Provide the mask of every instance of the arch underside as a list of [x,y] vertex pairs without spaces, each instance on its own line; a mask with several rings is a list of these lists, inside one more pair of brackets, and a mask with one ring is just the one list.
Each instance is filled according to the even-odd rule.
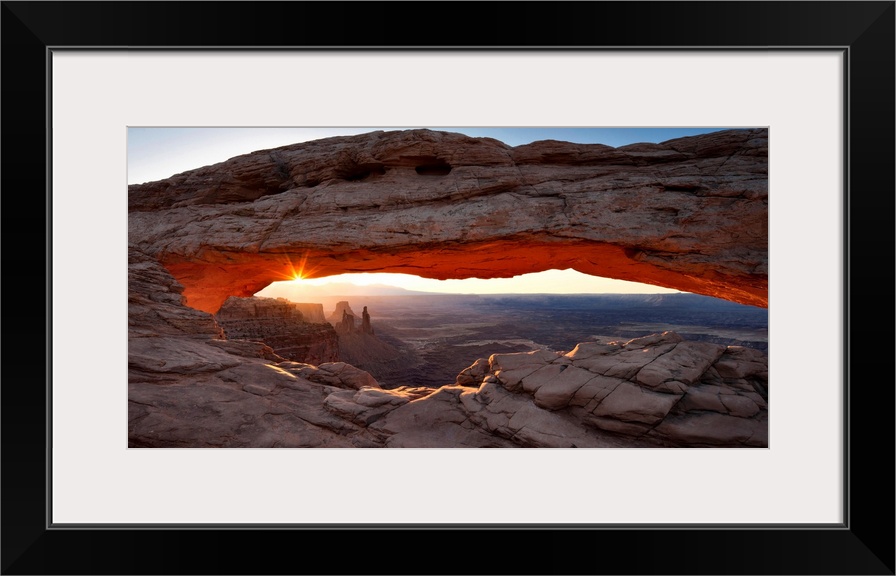
[[405,386],[385,391],[368,372],[341,361],[312,364],[284,360],[263,342],[227,337],[214,315],[228,296],[250,296],[275,281],[364,272],[398,272],[438,279],[503,278],[552,269],[572,269],[592,275],[651,284],[762,307],[768,303],[768,237],[767,130],[732,130],[662,143],[621,147],[544,142],[513,148],[496,141],[425,130],[374,133],[316,141],[252,153],[160,181],[129,187],[128,439],[130,447],[618,447],[701,446],[768,447],[768,358],[756,349],[687,340],[670,331],[624,342],[585,342],[566,353],[539,350],[474,359],[455,379],[436,389]]
[[551,269],[574,269],[585,274],[651,284],[762,307],[767,306],[768,220],[767,129],[724,131],[657,144],[638,144],[619,148],[548,141],[512,148],[497,141],[426,130],[384,132],[305,143],[249,154],[157,182],[129,187],[129,237],[131,244],[158,259],[182,285],[189,306],[214,314],[228,296],[250,296],[274,281],[291,280],[299,272],[308,279],[350,272],[399,272],[437,279],[502,278]]
[[405,250],[385,253],[367,249],[333,254],[312,249],[290,254],[204,253],[205,262],[172,257],[161,261],[183,287],[187,305],[214,314],[228,296],[251,296],[273,282],[294,279],[299,272],[303,278],[318,278],[344,273],[389,272],[411,274],[431,279],[505,278],[552,269],[572,269],[590,275],[643,283],[716,297],[740,303],[763,307],[767,306],[767,278],[763,275],[733,275],[721,273],[706,265],[696,265],[687,272],[672,271],[645,260],[636,252],[611,244],[581,241],[518,241],[508,239],[476,245],[410,247]]

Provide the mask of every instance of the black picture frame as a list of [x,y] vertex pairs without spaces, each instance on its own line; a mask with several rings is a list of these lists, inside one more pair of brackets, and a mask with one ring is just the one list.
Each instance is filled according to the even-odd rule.
[[[452,2],[3,2],[2,7],[2,218],[5,234],[1,257],[8,273],[3,299],[7,313],[3,331],[2,456],[0,568],[3,574],[281,574],[285,573],[734,574],[894,574],[894,404],[892,306],[894,299],[894,51],[894,2],[518,2],[474,3]],[[50,459],[47,396],[51,377],[46,349],[50,333],[49,281],[58,286],[66,280],[50,278],[47,216],[50,178],[49,53],[63,47],[89,49],[261,49],[279,47],[434,49],[494,48],[767,49],[843,50],[846,55],[845,102],[846,230],[844,296],[846,471],[844,481],[845,523],[841,526],[736,527],[688,526],[624,527],[608,529],[416,526],[298,530],[206,527],[56,528],[49,525],[46,478]],[[421,566],[407,550],[426,549],[432,562]],[[474,491],[482,479],[469,478],[465,487]],[[407,14],[419,24],[405,25]]]

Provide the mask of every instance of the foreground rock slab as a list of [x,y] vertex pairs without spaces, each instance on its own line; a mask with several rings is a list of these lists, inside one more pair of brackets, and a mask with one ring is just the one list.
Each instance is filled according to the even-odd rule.
[[[298,344],[277,342],[277,351],[248,330],[266,316],[253,307],[252,318],[233,318],[229,336],[214,316],[228,297],[248,297],[275,280],[326,276],[343,272],[406,272],[432,278],[503,277],[557,268],[675,288],[763,307],[767,305],[768,133],[763,129],[724,131],[657,144],[639,144],[617,148],[546,141],[513,148],[494,140],[426,130],[382,132],[316,141],[256,152],[158,181],[129,187],[128,350],[129,447],[766,447],[768,443],[768,361],[758,350],[687,341],[671,331],[623,342],[583,342],[567,353],[541,351],[476,358],[455,380],[437,389],[407,386],[386,390],[367,372],[316,349],[297,350]],[[323,310],[305,306],[294,316],[319,321]],[[359,337],[374,337],[363,314]]]
[[159,263],[132,247],[129,275],[129,447],[639,447],[686,446],[763,447],[768,445],[768,372],[766,355],[756,350],[687,341],[671,331],[625,342],[585,342],[566,353],[546,351],[494,355],[474,361],[453,383],[436,389],[404,386],[385,391],[369,373],[343,362],[325,362],[318,365],[285,360],[264,343],[225,337],[212,315],[183,306],[182,288]]

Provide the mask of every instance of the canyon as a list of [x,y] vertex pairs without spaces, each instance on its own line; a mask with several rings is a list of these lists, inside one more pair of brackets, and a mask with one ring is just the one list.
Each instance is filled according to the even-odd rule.
[[275,354],[285,359],[316,364],[339,360],[338,336],[335,329],[324,320],[322,304],[294,303],[282,299],[229,297],[214,317],[228,340],[250,340],[263,343],[271,347]]
[[397,371],[407,359],[364,307],[358,317],[346,301],[332,326],[320,306],[249,297],[272,281],[362,271],[410,271],[429,278],[501,277],[558,267],[656,284],[764,308],[767,304],[767,130],[733,130],[656,144],[614,148],[548,141],[512,148],[496,141],[422,129],[328,139],[249,154],[153,183],[129,186],[128,442],[130,447],[759,447],[768,446],[768,359],[762,349],[687,339],[672,330],[629,339],[592,338],[560,350],[503,351],[469,359],[469,364],[439,387],[392,383],[387,388],[362,367],[365,362],[392,363]]

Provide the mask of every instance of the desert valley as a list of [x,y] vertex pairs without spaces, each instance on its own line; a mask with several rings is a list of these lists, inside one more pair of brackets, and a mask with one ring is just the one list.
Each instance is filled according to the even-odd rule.
[[[501,448],[768,447],[767,130],[734,130],[622,148],[548,141],[513,147],[494,140],[423,129],[325,139],[248,154],[159,181],[129,186],[129,250],[128,447],[373,448]],[[503,278],[550,269],[574,269],[584,273],[653,284],[682,292],[655,294],[438,294],[374,286],[347,294],[336,284],[328,292],[306,295],[291,281],[350,272],[401,272],[432,278]]]

